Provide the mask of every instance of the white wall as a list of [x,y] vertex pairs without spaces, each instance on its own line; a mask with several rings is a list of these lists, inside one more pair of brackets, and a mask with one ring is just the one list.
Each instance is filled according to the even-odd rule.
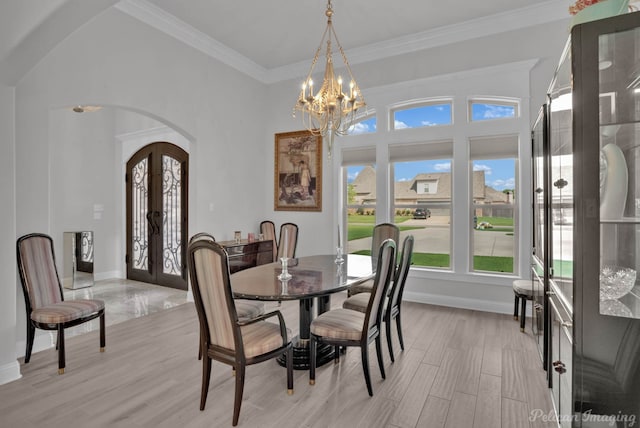
[[0,153],[0,198],[2,202],[0,206],[0,281],[3,285],[0,289],[0,384],[19,378],[21,375],[15,352],[16,334],[16,301],[22,299],[22,292],[16,280],[15,217],[14,205],[15,195],[14,134],[14,89],[0,84]]

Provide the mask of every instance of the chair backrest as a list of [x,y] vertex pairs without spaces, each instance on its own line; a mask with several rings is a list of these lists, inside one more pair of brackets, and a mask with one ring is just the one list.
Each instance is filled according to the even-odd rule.
[[365,315],[365,326],[362,339],[365,340],[370,329],[375,326],[379,328],[382,320],[383,306],[383,302],[388,290],[389,285],[395,272],[395,261],[396,243],[391,239],[384,240],[379,249],[380,256],[377,262],[377,267],[373,285]]
[[380,223],[375,226],[373,230],[371,253],[372,261],[374,267],[377,266],[378,252],[381,246],[382,242],[388,239],[392,239],[397,246],[399,243],[399,236],[400,232],[398,226],[390,223]]
[[189,246],[190,244],[199,240],[209,240],[213,242],[215,242],[216,241],[214,236],[206,232],[200,232],[195,234],[190,238],[189,242]]
[[273,257],[273,261],[277,261],[277,257],[278,247],[275,230],[275,224],[271,221],[267,220],[260,223],[260,233],[263,234],[265,240],[272,240],[273,249],[272,250]]
[[188,264],[195,304],[203,336],[208,344],[233,351],[242,350],[242,342],[239,338],[239,330],[237,326],[237,316],[231,288],[227,254],[224,248],[218,244],[207,239],[201,239],[189,244],[188,249]]
[[277,256],[277,260],[284,257],[289,258],[295,258],[296,248],[297,244],[298,230],[298,226],[293,223],[285,223],[281,225]]
[[411,234],[405,237],[403,242],[402,251],[399,265],[396,272],[392,287],[389,294],[389,299],[388,308],[393,308],[399,305],[400,300],[401,301],[404,288],[410,267],[414,242],[414,238]]
[[35,233],[22,236],[17,241],[17,260],[19,272],[28,312],[53,303],[57,303],[64,300],[62,289],[55,262],[55,257],[52,237],[45,234]]

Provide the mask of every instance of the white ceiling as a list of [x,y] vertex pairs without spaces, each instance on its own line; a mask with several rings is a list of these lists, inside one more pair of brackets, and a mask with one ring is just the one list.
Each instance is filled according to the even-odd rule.
[[[263,81],[274,81],[300,75],[303,65],[308,68],[326,25],[326,0],[90,0],[2,0],[0,4],[0,61],[16,55],[14,51],[27,42],[34,45],[38,31],[42,29],[42,44],[52,44],[51,29],[57,20],[65,24],[80,25],[103,10],[114,5],[120,10],[157,28]],[[333,21],[336,32],[352,64],[434,46],[570,17],[567,9],[573,0],[404,0],[390,1],[354,0],[332,0],[334,14]],[[76,12],[83,15],[74,21],[68,16]],[[59,31],[60,42],[65,36],[65,32]],[[66,28],[67,35],[75,28]]]

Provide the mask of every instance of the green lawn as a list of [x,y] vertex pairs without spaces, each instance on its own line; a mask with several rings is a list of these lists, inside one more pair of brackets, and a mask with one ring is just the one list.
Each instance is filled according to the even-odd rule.
[[[375,224],[376,220],[375,215],[364,215],[352,214],[347,217],[347,222],[349,225],[356,224]],[[394,218],[394,223],[401,223],[413,217],[409,216],[400,216],[396,215]]]
[[[513,273],[513,257],[482,256],[474,256],[474,270],[478,271],[499,272]],[[425,253],[419,253],[413,252],[412,263],[413,266],[435,267],[450,267],[450,256],[447,254]],[[355,252],[357,254],[370,255],[369,249]]]

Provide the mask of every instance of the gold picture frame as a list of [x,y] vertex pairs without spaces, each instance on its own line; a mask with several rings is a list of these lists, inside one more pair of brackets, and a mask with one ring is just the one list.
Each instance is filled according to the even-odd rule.
[[322,136],[314,135],[308,130],[275,134],[274,202],[274,211],[322,211]]

